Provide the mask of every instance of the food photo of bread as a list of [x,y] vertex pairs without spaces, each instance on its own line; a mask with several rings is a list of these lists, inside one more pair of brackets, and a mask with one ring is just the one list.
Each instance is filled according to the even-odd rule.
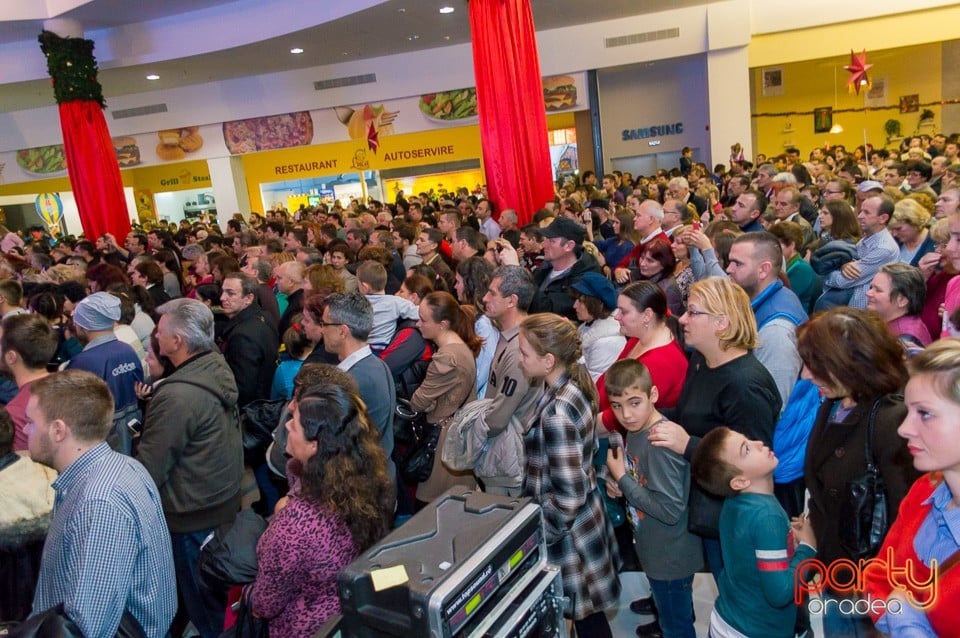
[[567,75],[545,77],[542,81],[545,106],[547,111],[553,111],[565,109],[575,106],[577,102],[577,90],[574,77]]
[[183,159],[187,153],[197,152],[203,145],[203,138],[198,134],[199,126],[190,126],[176,129],[169,129],[158,131],[159,142],[155,151],[158,158],[164,161],[173,161]]

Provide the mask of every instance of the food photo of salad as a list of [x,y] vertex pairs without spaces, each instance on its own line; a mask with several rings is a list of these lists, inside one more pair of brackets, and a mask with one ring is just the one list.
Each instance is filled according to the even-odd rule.
[[32,177],[50,177],[65,172],[67,167],[63,145],[50,145],[18,150],[16,154],[16,161],[26,174]]
[[455,121],[459,124],[465,123],[464,120],[477,117],[477,95],[474,87],[422,95],[419,102],[420,111],[430,120],[442,123]]

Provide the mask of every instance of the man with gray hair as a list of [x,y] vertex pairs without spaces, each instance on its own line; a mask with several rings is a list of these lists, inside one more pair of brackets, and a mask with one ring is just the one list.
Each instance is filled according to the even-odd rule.
[[[483,300],[487,316],[498,324],[500,331],[486,391],[486,398],[494,400],[484,418],[489,428],[488,436],[492,439],[499,437],[516,437],[520,440],[516,446],[491,445],[491,450],[522,450],[523,426],[540,390],[536,385],[531,385],[519,366],[519,329],[538,290],[529,272],[522,266],[505,265],[496,269]],[[491,465],[502,468],[510,466],[518,468],[518,474],[494,476],[485,475],[482,468],[475,468],[475,473],[488,493],[519,496],[522,485],[522,474],[525,458],[499,459]]]
[[201,588],[197,569],[200,548],[207,536],[219,526],[233,521],[241,503],[240,485],[243,473],[243,455],[237,408],[238,393],[234,375],[214,343],[214,318],[210,309],[198,300],[175,299],[157,308],[160,319],[157,326],[158,354],[168,358],[175,369],[156,389],[147,409],[143,432],[135,455],[156,482],[171,538],[178,585],[189,618],[203,637],[218,636],[222,631],[226,601],[220,593]]
[[394,445],[393,421],[396,402],[396,391],[391,372],[386,363],[373,354],[367,342],[373,327],[374,315],[372,306],[366,297],[357,292],[331,294],[324,301],[320,326],[323,338],[323,347],[329,352],[337,355],[339,362],[338,367],[355,378],[360,388],[360,396],[367,407],[367,413],[370,420],[380,433],[381,443],[387,458],[389,475],[394,480],[396,475],[392,454]]
[[709,204],[706,200],[692,193],[688,181],[683,177],[676,177],[669,180],[667,187],[667,198],[678,200],[684,207],[689,203],[693,203],[699,215],[706,213]]

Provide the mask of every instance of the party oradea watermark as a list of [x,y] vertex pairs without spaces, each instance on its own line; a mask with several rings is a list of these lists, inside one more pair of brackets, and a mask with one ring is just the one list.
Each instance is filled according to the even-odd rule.
[[[889,546],[883,556],[855,561],[848,559],[837,559],[827,564],[815,558],[803,560],[796,566],[794,584],[794,603],[799,606],[805,604],[810,615],[824,615],[834,606],[840,614],[861,616],[869,614],[881,615],[887,613],[898,615],[903,613],[904,603],[920,611],[928,610],[936,603],[939,593],[938,562],[932,559],[929,569],[924,565],[921,571],[917,569],[914,559],[907,559],[900,564],[895,563],[894,549]],[[867,576],[885,578],[893,593],[899,591],[901,595],[880,599],[872,597],[867,591],[866,583]],[[928,573],[928,578],[922,579],[917,572]]]

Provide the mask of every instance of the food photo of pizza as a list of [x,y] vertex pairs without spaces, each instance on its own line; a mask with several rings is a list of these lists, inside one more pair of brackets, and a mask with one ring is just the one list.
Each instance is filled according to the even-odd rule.
[[223,122],[223,135],[225,144],[231,154],[241,154],[256,151],[281,149],[311,144],[313,138],[314,130],[312,118],[308,111]]

